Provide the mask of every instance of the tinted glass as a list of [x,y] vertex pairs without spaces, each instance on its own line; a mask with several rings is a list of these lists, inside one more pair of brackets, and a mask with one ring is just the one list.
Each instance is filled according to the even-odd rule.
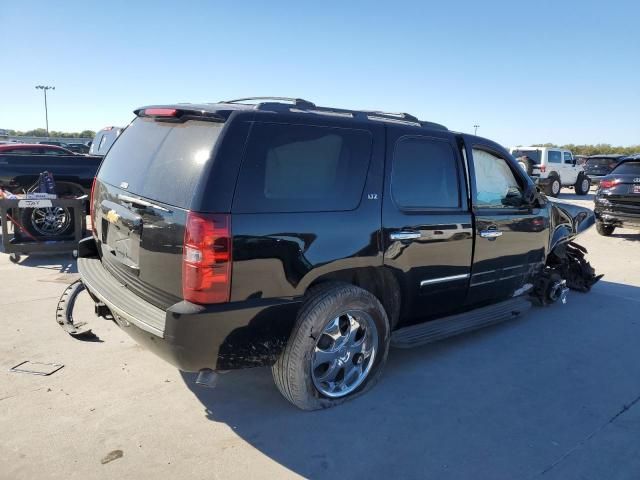
[[624,162],[614,169],[612,173],[615,174],[625,174],[640,175],[640,162],[634,162]]
[[572,157],[571,153],[565,152],[563,152],[563,155],[564,163],[572,163],[573,160]]
[[460,198],[456,157],[453,148],[448,142],[414,137],[406,137],[401,139],[395,144],[391,184],[391,189],[393,197],[398,206],[406,208],[460,208]]
[[208,121],[187,121],[183,123],[171,123],[142,118],[138,118],[124,131],[110,149],[99,171],[98,178],[117,187],[123,182],[129,183],[128,192],[183,208],[189,208],[202,169],[210,156],[214,145],[222,128],[222,124]]
[[292,212],[352,210],[358,206],[362,195],[370,160],[372,139],[369,132],[360,130],[313,126],[266,123],[256,123],[252,129],[240,174],[234,202],[234,211],[240,213],[267,212]]
[[539,164],[541,160],[540,150],[524,150],[518,149],[513,151],[512,155],[516,158],[523,157],[523,156],[527,157],[532,160],[535,164]]
[[506,160],[484,150],[473,149],[473,159],[475,172],[476,194],[476,204],[481,207],[490,208],[512,208],[522,205],[523,197],[522,190]]
[[548,162],[551,163],[561,163],[562,161],[561,156],[561,152],[557,151],[548,151]]
[[619,160],[611,158],[602,157],[600,158],[590,158],[586,160],[585,164],[589,166],[598,167],[611,167],[615,166]]

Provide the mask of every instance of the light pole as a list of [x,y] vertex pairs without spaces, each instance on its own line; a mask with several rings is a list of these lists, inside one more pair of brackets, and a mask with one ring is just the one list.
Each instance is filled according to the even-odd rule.
[[55,90],[55,87],[53,86],[38,85],[34,88],[43,90],[44,94],[45,113],[46,125],[47,139],[49,136],[48,119],[47,98],[47,90]]
[[473,125],[474,129],[474,135],[477,135],[477,130],[480,126],[477,124],[475,124]]

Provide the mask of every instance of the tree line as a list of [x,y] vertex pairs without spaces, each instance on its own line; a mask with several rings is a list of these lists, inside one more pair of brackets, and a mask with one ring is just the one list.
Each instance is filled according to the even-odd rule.
[[558,145],[550,143],[543,144],[537,144],[532,146],[541,147],[559,148],[571,150],[574,155],[588,155],[586,156],[601,154],[612,154],[629,155],[640,154],[640,145],[625,146],[613,146],[610,144],[601,144],[589,145],[585,144],[579,145],[574,144]]
[[[80,132],[71,132],[49,131],[49,137],[68,138],[93,138],[96,132],[92,130],[84,130]],[[46,129],[40,128],[26,131],[7,130],[10,136],[18,136],[41,137],[47,137]]]

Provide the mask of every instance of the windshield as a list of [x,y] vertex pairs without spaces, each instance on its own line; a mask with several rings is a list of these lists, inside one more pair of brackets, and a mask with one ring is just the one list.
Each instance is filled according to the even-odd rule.
[[117,187],[124,185],[129,192],[151,199],[182,208],[189,208],[197,183],[203,168],[210,156],[223,124],[209,121],[198,121],[192,120],[181,123],[172,123],[157,121],[147,118],[138,118],[124,131],[108,152],[98,175],[99,179]]
[[516,159],[522,157],[527,157],[535,163],[537,164],[541,162],[541,151],[536,149],[517,149],[512,152],[512,154]]

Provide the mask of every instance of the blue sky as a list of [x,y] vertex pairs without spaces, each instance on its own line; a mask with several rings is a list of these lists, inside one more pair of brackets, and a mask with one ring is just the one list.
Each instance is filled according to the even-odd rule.
[[57,86],[49,97],[50,129],[70,131],[129,123],[134,107],[155,103],[212,101],[256,95],[298,96],[322,105],[410,112],[424,119],[443,123],[453,130],[470,132],[478,122],[478,133],[508,146],[538,142],[640,144],[640,1],[459,1],[455,2],[275,1],[152,1],[61,2],[5,1],[0,7],[0,128],[29,129],[45,126],[42,93],[33,87],[42,83]]

